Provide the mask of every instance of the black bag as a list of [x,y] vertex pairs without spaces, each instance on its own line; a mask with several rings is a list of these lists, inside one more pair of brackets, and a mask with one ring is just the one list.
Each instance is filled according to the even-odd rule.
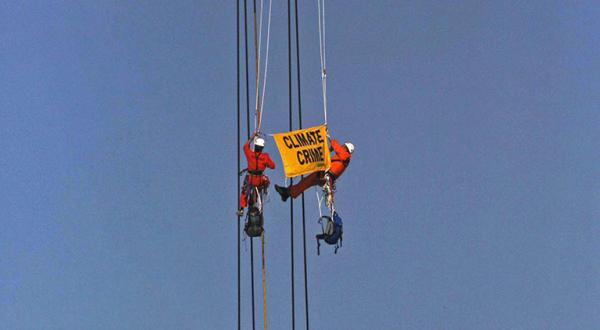
[[264,229],[263,228],[263,224],[264,222],[262,213],[260,213],[258,209],[252,206],[249,211],[247,217],[244,229],[245,233],[250,237],[260,237]]

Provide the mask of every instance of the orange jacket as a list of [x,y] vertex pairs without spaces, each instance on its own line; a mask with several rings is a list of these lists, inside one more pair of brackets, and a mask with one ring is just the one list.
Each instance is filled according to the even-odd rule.
[[331,145],[335,153],[331,158],[331,165],[329,171],[331,173],[337,178],[342,175],[342,174],[348,166],[350,162],[351,155],[344,146],[340,145],[336,139],[331,140]]
[[262,175],[253,174],[253,172],[260,172],[264,171],[267,167],[271,169],[275,169],[275,164],[269,157],[268,153],[258,152],[252,151],[250,148],[250,139],[244,145],[243,149],[247,160],[248,177],[250,184],[257,186],[261,185]]

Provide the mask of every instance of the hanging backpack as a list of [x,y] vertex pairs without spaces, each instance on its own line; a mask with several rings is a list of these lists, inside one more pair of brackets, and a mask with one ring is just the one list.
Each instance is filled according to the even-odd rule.
[[[335,245],[334,253],[337,253],[337,250],[342,246],[343,224],[341,217],[335,211],[333,214],[333,219],[328,216],[323,216],[319,219],[319,223],[321,223],[322,229],[322,234],[316,235],[317,243],[317,247],[318,255],[320,255],[320,240],[324,240],[327,244],[331,245]],[[323,222],[325,222],[325,226],[323,229]]]
[[264,229],[263,228],[263,224],[264,222],[262,213],[255,207],[251,207],[248,213],[246,222],[244,230],[249,237],[260,237]]

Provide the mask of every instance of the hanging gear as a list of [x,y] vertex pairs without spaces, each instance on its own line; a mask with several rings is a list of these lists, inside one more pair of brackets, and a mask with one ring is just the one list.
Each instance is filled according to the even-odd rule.
[[[322,227],[322,234],[316,235],[317,245],[317,250],[319,256],[320,254],[320,240],[324,240],[327,244],[331,245],[335,245],[334,253],[337,254],[338,249],[342,246],[343,224],[341,217],[334,210],[333,215],[333,219],[328,216],[321,216],[319,222]],[[324,227],[323,222],[326,222]]]
[[323,191],[325,198],[325,200],[327,207],[332,211],[330,212],[335,213],[334,202],[334,198],[335,186],[334,184],[335,176],[327,172],[324,176],[325,183],[323,186]]
[[263,214],[259,210],[259,209],[255,207],[251,207],[249,212],[248,212],[244,228],[244,230],[249,237],[256,237],[261,236],[264,230],[263,227],[264,222],[263,218]]

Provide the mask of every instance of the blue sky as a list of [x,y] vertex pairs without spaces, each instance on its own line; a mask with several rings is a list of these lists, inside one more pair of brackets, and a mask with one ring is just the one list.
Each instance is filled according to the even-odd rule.
[[[600,241],[600,21],[600,6],[593,2],[568,3],[556,1],[463,2],[331,1],[327,2],[327,34],[329,130],[333,137],[354,142],[356,150],[350,167],[338,183],[337,205],[345,223],[344,246],[336,256],[325,249],[318,257],[313,237],[319,230],[314,190],[307,194],[307,248],[311,329],[533,329],[596,328],[600,325],[600,265],[597,258]],[[72,2],[36,1],[27,3],[7,2],[0,4],[0,214],[0,325],[7,329],[233,329],[236,324],[236,162],[235,1]],[[269,325],[273,329],[291,328],[289,207],[272,192],[265,214]],[[287,130],[287,11],[285,2],[273,3],[272,38],[263,127],[268,134]],[[322,123],[316,2],[300,2],[300,20],[303,120],[305,127]],[[301,222],[295,221],[296,327],[304,327]],[[242,328],[250,328],[249,242],[242,242]],[[273,184],[285,180],[272,139],[266,147],[279,167],[270,174]],[[256,250],[257,327],[262,327],[259,256]]]

